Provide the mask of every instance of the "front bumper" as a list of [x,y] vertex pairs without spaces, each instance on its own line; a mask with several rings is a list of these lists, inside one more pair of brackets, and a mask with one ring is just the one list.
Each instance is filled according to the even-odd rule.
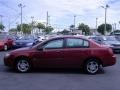
[[4,45],[0,45],[0,50],[3,50],[4,49]]
[[14,65],[14,58],[13,60],[14,56],[11,55],[7,57],[5,55],[4,60],[4,65],[9,67],[13,67]]

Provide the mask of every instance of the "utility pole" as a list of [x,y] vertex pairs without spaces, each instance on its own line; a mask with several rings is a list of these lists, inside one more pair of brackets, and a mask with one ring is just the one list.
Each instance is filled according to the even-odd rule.
[[2,25],[2,21],[3,15],[0,15],[0,22]]
[[96,29],[97,31],[98,23],[98,18],[96,18]]
[[116,29],[116,23],[114,23],[115,27],[115,31]]
[[20,15],[21,13],[21,32],[22,30],[22,20],[23,12],[22,11],[25,6],[26,5],[22,5],[21,3],[17,6],[20,7],[21,11]]
[[48,26],[50,26],[50,14],[48,17]]
[[31,34],[33,34],[33,21],[34,17],[32,15],[31,17],[32,20],[31,25]]
[[8,25],[10,31],[10,24],[11,26],[10,19],[9,17],[9,24]]
[[95,35],[98,27],[98,18],[96,18],[96,30],[94,31]]
[[48,21],[49,17],[48,12],[47,10],[47,16],[46,23],[46,27],[48,27]]
[[74,31],[76,28],[76,15],[74,15]]
[[107,8],[109,8],[109,5],[106,4],[105,8],[104,6],[100,6],[105,9],[105,22],[104,33],[105,35],[106,29],[106,18],[107,12]]

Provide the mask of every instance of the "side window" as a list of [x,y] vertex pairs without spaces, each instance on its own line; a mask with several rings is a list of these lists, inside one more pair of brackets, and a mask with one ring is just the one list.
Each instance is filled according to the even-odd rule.
[[83,47],[84,46],[85,47],[89,47],[89,42],[85,40],[84,41]]
[[71,39],[67,39],[67,44],[66,42],[67,47],[88,47],[89,46],[89,42],[86,40],[80,39],[76,38],[78,39],[74,38],[69,38]]
[[63,46],[63,39],[58,39],[60,40],[54,40],[49,42],[43,46],[45,49],[60,48],[64,47]]

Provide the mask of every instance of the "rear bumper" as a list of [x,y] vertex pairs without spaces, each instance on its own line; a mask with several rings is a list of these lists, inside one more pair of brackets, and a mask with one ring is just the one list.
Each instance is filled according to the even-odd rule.
[[108,58],[107,62],[103,65],[104,67],[109,66],[115,65],[116,63],[116,56],[114,54],[113,56]]

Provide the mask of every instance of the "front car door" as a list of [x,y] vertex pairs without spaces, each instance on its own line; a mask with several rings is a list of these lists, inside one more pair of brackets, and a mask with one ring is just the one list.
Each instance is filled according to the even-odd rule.
[[38,67],[43,67],[47,68],[60,67],[61,65],[62,60],[63,62],[62,50],[63,52],[64,39],[57,39],[49,41],[41,46],[40,45],[40,49],[42,46],[42,50],[37,50],[33,56],[34,56],[33,59],[34,57],[34,61],[37,61],[34,63],[37,63]]

